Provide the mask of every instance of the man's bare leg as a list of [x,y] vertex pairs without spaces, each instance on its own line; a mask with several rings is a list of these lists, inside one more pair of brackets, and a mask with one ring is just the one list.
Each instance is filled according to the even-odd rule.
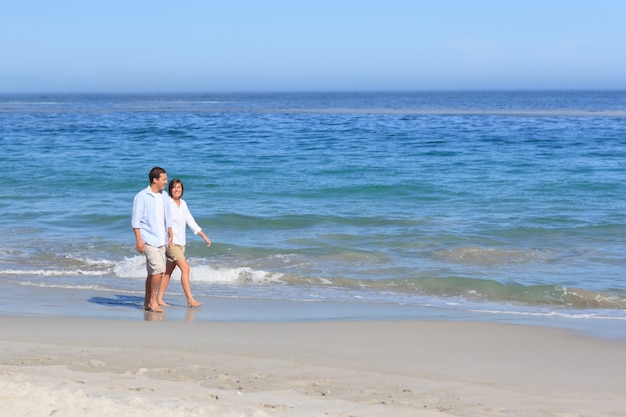
[[160,282],[161,278],[163,274],[157,274],[155,275],[148,275],[146,282],[146,291],[144,301],[144,309],[148,311],[157,312],[164,312],[158,305],[156,295],[156,291]]

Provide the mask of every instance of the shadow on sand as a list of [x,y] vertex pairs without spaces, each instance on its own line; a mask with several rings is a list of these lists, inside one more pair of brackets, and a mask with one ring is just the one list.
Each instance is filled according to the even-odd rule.
[[120,307],[127,307],[136,309],[143,310],[143,306],[144,298],[137,296],[119,295],[115,295],[111,298],[103,297],[93,297],[87,300],[89,302],[105,306]]

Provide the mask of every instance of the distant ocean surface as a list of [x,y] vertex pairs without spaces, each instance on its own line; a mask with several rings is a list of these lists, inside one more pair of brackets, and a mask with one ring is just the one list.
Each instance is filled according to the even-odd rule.
[[[135,252],[130,216],[134,194],[148,185],[148,172],[154,165],[167,169],[169,179],[182,178],[189,208],[214,244],[209,248],[188,230],[187,254],[192,268],[192,289],[197,299],[268,299],[304,303],[328,302],[358,307],[365,305],[413,306],[457,318],[478,314],[483,320],[543,323],[557,317],[570,327],[591,327],[607,323],[626,332],[626,92],[613,91],[562,92],[467,92],[99,95],[0,95],[0,165],[4,179],[0,202],[0,282],[22,288],[57,288],[142,297],[145,277],[144,257]],[[168,295],[182,295],[180,284],[172,282]]]

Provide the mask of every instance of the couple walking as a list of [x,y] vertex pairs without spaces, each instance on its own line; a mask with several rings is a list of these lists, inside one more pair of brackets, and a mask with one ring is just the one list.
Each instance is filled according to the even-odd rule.
[[162,307],[168,305],[163,300],[163,296],[169,283],[172,274],[177,266],[181,272],[181,282],[189,307],[196,307],[202,304],[193,298],[190,287],[190,267],[184,255],[186,242],[186,229],[187,225],[194,233],[200,235],[210,247],[211,242],[198,225],[189,210],[186,203],[182,198],[184,191],[184,187],[181,179],[174,179],[169,183],[168,194],[164,191],[168,182],[166,170],[159,167],[153,167],[149,174],[149,186],[136,194],[133,203],[131,224],[135,235],[137,251],[145,255],[146,259],[147,277],[145,287],[144,310],[155,312],[163,312]]

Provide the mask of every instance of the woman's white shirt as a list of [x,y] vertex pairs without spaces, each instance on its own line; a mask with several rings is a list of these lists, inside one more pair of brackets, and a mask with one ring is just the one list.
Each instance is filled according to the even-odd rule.
[[198,234],[202,229],[196,222],[189,210],[186,203],[183,199],[180,199],[180,206],[178,206],[174,200],[170,198],[171,206],[171,214],[173,237],[173,244],[186,245],[186,225],[192,230],[194,234]]

